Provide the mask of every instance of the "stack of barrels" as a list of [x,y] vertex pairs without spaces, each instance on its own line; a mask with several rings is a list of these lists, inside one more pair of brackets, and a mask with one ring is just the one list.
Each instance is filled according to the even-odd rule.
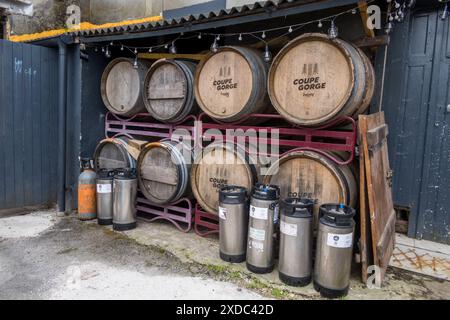
[[[149,65],[144,61],[135,62],[125,58],[114,59],[106,68],[101,83],[101,91],[104,103],[111,113],[127,116],[146,111],[155,119],[167,123],[179,123],[188,115],[201,111],[221,123],[237,123],[256,113],[278,113],[294,125],[305,127],[319,127],[341,116],[356,117],[367,110],[374,92],[374,70],[367,56],[358,47],[339,39],[330,39],[327,35],[314,33],[301,35],[287,43],[275,57],[271,65],[264,61],[262,53],[249,48],[234,46],[221,47],[216,52],[207,54],[198,64],[188,60],[174,59],[161,59]],[[281,189],[281,197],[306,197],[316,199],[316,214],[321,203],[343,203],[355,207],[357,196],[356,178],[352,166],[340,166],[333,162],[324,152],[304,151],[294,151],[285,155],[273,164],[266,175],[260,176],[258,162],[247,151],[233,145],[214,143],[204,148],[191,165],[185,152],[169,141],[153,142],[143,146],[137,159],[131,159],[127,154],[127,138],[102,140],[96,151],[95,160],[97,168],[121,166],[125,163],[137,168],[141,192],[151,201],[160,204],[172,203],[184,196],[192,194],[204,210],[217,215],[218,207],[218,190],[225,185],[238,185],[250,190],[256,182],[279,185]]]

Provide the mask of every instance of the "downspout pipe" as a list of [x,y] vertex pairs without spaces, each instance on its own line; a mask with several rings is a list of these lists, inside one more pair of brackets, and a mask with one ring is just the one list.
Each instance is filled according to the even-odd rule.
[[66,72],[67,54],[67,44],[60,38],[58,41],[58,131],[57,178],[57,212],[59,216],[65,215],[66,207],[66,129],[66,100],[67,76]]

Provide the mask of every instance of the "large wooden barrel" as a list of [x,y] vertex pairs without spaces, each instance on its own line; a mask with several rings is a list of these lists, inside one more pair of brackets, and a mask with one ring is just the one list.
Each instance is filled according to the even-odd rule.
[[148,63],[144,60],[138,60],[137,68],[133,67],[134,60],[132,59],[122,57],[113,60],[108,64],[103,73],[101,80],[101,95],[104,103],[108,110],[118,115],[125,116],[131,116],[137,113],[146,111],[142,97],[143,83],[148,67]]
[[161,141],[146,144],[139,155],[137,167],[140,190],[148,200],[156,204],[167,204],[178,200],[189,193],[189,176],[191,165],[191,151],[184,149],[179,149],[176,142],[169,141]]
[[268,91],[273,105],[279,113],[289,121],[302,126],[316,126],[326,123],[339,116],[356,116],[368,108],[374,92],[374,70],[370,61],[361,50],[340,39],[330,39],[327,35],[314,33],[301,35],[288,43],[275,57],[269,72]]
[[195,100],[193,87],[195,70],[196,64],[192,62],[183,60],[161,59],[152,64],[146,75],[144,83],[143,97],[146,109],[155,119],[165,122],[173,123],[180,121],[190,114],[196,112],[198,106]]
[[320,205],[326,203],[342,203],[355,207],[358,195],[355,175],[352,171],[350,166],[342,165],[338,165],[327,157],[319,153],[311,151],[293,151],[283,156],[270,167],[264,179],[264,184],[274,184],[280,186],[281,198],[294,197],[311,198],[317,201],[314,208],[315,222],[317,224],[317,217]]
[[108,138],[103,140],[99,142],[94,153],[95,170],[104,169],[131,168],[136,168],[136,161],[128,151],[128,142],[130,139],[126,137],[121,137],[119,138]]
[[213,143],[205,148],[201,154],[197,156],[192,167],[191,174],[191,188],[196,199],[203,209],[213,214],[217,214],[218,210],[219,191],[221,187],[228,185],[233,185],[245,187],[249,193],[252,187],[258,180],[256,162],[244,151],[236,145],[223,143]]
[[211,117],[224,122],[231,122],[241,120],[243,117],[253,113],[265,113],[271,108],[267,93],[267,67],[265,63],[262,59],[262,53],[247,48],[239,47],[222,47],[215,53],[211,53],[198,65],[195,76],[195,96],[198,103],[202,110]]

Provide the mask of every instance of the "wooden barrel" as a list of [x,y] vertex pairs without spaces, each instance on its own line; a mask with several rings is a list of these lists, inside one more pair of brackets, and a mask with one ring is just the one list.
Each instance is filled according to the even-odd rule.
[[141,191],[147,199],[156,204],[167,204],[178,200],[189,193],[189,174],[191,166],[191,151],[185,150],[187,153],[177,147],[177,143],[170,141],[161,141],[146,144],[139,155],[137,167],[138,174],[139,186]]
[[311,151],[294,151],[287,154],[282,157],[270,167],[264,179],[264,184],[274,184],[280,186],[281,198],[294,197],[311,198],[317,201],[314,208],[315,224],[317,225],[317,217],[320,204],[328,203],[342,203],[355,207],[358,195],[355,175],[353,173],[350,166],[345,165],[341,166],[319,153]]
[[217,143],[213,143],[205,148],[201,154],[197,156],[192,167],[191,174],[191,188],[196,199],[203,209],[213,214],[217,214],[218,210],[218,194],[221,187],[228,185],[233,185],[245,187],[249,193],[253,185],[258,181],[257,172],[257,166],[255,161],[239,147],[233,144]]
[[374,92],[374,70],[370,61],[361,50],[340,39],[330,39],[326,34],[303,34],[288,43],[277,55],[274,60],[269,72],[268,89],[270,98],[275,109],[290,122],[304,126],[316,126],[326,123],[339,116],[356,116],[368,107]]
[[103,140],[98,144],[94,153],[95,170],[104,169],[131,168],[136,168],[136,161],[128,151],[128,144],[129,138],[125,137],[121,137],[119,138],[108,138]]
[[137,113],[145,111],[145,108],[142,96],[142,91],[143,83],[148,67],[148,62],[142,60],[138,60],[137,68],[133,67],[134,59],[122,58],[113,59],[107,66],[102,74],[101,83],[101,95],[104,103],[110,112],[123,116],[131,116]]
[[254,113],[265,113],[271,108],[267,93],[267,67],[265,63],[262,59],[262,53],[251,49],[240,47],[221,47],[216,53],[212,53],[202,60],[198,66],[195,76],[195,96],[198,103],[202,110],[211,117],[224,122],[232,122],[240,120],[245,116]]
[[197,111],[198,107],[194,95],[193,83],[196,64],[192,62],[183,60],[161,59],[152,64],[146,75],[144,83],[143,97],[146,109],[155,119],[165,122],[173,123],[181,121],[188,115]]

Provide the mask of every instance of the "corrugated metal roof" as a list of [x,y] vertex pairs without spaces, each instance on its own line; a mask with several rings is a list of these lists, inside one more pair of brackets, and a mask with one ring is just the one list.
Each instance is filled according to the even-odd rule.
[[195,24],[213,20],[216,19],[224,19],[247,14],[252,14],[260,11],[275,10],[279,7],[283,7],[295,5],[301,5],[310,3],[324,1],[322,0],[279,0],[277,1],[260,1],[253,4],[240,6],[241,7],[233,7],[229,9],[223,9],[202,14],[196,14],[174,19],[162,20],[155,22],[125,25],[106,28],[93,29],[71,32],[70,35],[81,36],[98,36],[125,33],[131,33],[149,31],[162,28],[180,26],[187,24]]

